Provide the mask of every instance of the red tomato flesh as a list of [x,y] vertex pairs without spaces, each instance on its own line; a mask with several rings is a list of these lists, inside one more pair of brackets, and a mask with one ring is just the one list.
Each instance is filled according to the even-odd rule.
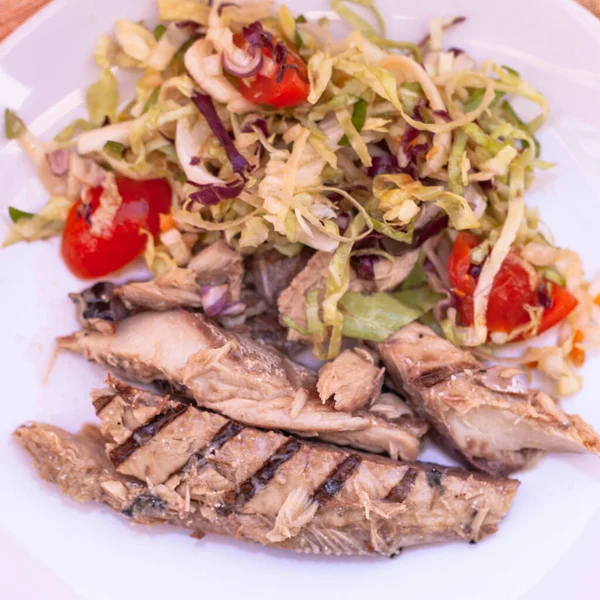
[[91,235],[89,220],[99,205],[102,188],[98,187],[91,190],[91,201],[88,208],[79,200],[71,209],[68,215],[62,240],[61,253],[66,264],[72,273],[81,278],[92,278],[104,276],[123,267],[134,259],[144,250],[147,238],[140,230],[145,230],[156,236],[159,230],[159,215],[171,211],[171,189],[169,183],[163,179],[137,181],[125,178],[117,178],[117,187],[123,201],[115,216],[110,233],[105,238]]
[[[309,95],[310,87],[308,80],[306,63],[301,57],[288,48],[285,65],[293,65],[298,69],[285,69],[282,79],[277,83],[275,75],[268,77],[258,74],[251,78],[238,78],[238,88],[241,94],[249,101],[253,103],[268,105],[277,108],[284,108],[294,106],[305,101]],[[245,48],[246,42],[242,34],[235,34],[234,43],[241,48]],[[272,58],[271,52],[263,47],[263,55]]]
[[561,321],[577,306],[578,302],[574,296],[563,287],[556,285],[552,285],[551,306],[545,310],[541,321],[540,332],[544,331],[555,325]]
[[[494,281],[489,299],[486,319],[488,331],[509,333],[518,327],[529,323],[530,317],[525,306],[540,306],[537,283],[533,287],[528,270],[523,266],[523,262],[515,252],[510,252],[504,261]],[[453,291],[458,301],[461,323],[465,327],[473,324],[473,295],[477,284],[478,268],[471,263],[471,250],[481,244],[481,240],[472,234],[460,232],[457,236],[447,263],[447,267]],[[566,289],[554,284],[550,284],[549,300],[551,304],[544,311],[538,333],[545,331],[565,318],[577,306],[577,301]]]

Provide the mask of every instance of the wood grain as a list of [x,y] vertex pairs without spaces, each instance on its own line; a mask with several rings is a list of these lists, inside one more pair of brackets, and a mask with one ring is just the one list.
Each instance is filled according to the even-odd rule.
[[[51,0],[0,0],[0,41],[4,38]],[[600,0],[576,0],[583,6],[599,17],[600,17]]]

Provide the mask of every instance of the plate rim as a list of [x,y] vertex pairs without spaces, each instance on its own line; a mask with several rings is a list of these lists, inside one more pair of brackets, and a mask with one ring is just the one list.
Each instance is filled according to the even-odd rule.
[[[10,53],[22,43],[27,43],[27,37],[35,34],[37,29],[44,26],[44,22],[62,10],[68,10],[70,5],[74,0],[52,0],[24,23],[18,27],[6,38],[0,44],[0,66]],[[561,9],[571,17],[574,23],[590,32],[590,37],[594,39],[594,43],[600,47],[600,19],[573,0],[554,0],[555,5]],[[94,0],[78,0],[79,2],[88,1],[93,4]],[[532,588],[528,593],[534,593],[536,588]],[[550,572],[543,577],[545,580]]]

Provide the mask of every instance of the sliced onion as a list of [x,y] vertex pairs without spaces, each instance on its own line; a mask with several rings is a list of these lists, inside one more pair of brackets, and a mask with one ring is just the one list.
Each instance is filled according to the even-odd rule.
[[438,116],[442,118],[443,120],[447,122],[451,122],[452,121],[452,117],[451,116],[447,110],[434,110],[433,113]]
[[197,202],[205,206],[209,206],[218,204],[223,200],[235,198],[241,194],[245,184],[245,180],[242,176],[237,179],[229,182],[223,185],[198,185],[191,181],[187,182],[199,188],[198,191],[192,193],[188,196],[193,202]]
[[256,48],[266,48],[273,54],[275,50],[275,46],[273,42],[273,37],[271,33],[264,30],[262,23],[258,21],[256,21],[251,24],[243,28],[242,33],[247,43]]
[[202,94],[198,92],[194,92],[191,99],[205,118],[214,135],[224,148],[232,166],[234,172],[241,174],[248,168],[248,164],[246,160],[236,148],[230,136],[218,115],[212,100],[210,96]]
[[366,170],[369,177],[373,178],[378,175],[389,173],[399,173],[400,169],[398,162],[395,156],[388,154],[389,155],[372,157],[372,165]]
[[265,118],[255,113],[250,113],[245,117],[240,126],[240,131],[243,133],[252,133],[254,127],[258,128],[263,134],[265,138],[269,137],[270,133],[268,129],[267,122]]
[[348,227],[350,223],[351,219],[351,215],[347,211],[343,211],[333,220],[338,227],[340,234],[344,234]]
[[300,79],[304,80],[305,79],[303,74],[298,66],[294,64],[283,64],[279,66],[279,70],[275,78],[275,82],[278,83],[282,81],[284,77],[287,70],[292,70],[296,72]]
[[231,2],[225,2],[221,4],[220,4],[218,8],[218,15],[221,16],[225,8],[230,7],[232,7],[239,8],[239,4]]
[[351,265],[361,279],[372,281],[375,277],[374,268],[375,263],[378,262],[380,257],[374,254],[354,256],[351,257]]
[[60,177],[66,174],[69,169],[70,153],[64,149],[58,149],[46,154],[46,159],[51,173],[55,176]]
[[221,185],[223,181],[208,172],[203,166],[201,161],[197,162],[193,159],[198,158],[197,153],[210,134],[208,128],[203,120],[199,119],[198,123],[192,127],[187,119],[178,119],[176,131],[175,144],[177,156],[188,180],[197,185]]
[[246,309],[246,305],[242,302],[238,301],[224,308],[220,313],[221,316],[236,316],[242,314]]
[[273,54],[273,57],[276,63],[280,65],[285,63],[285,60],[287,56],[288,50],[286,45],[282,42],[278,42],[275,47]]
[[221,55],[221,61],[224,69],[232,75],[236,77],[245,78],[251,77],[257,74],[261,69],[263,62],[263,56],[262,52],[251,46],[248,52],[238,49],[233,54],[223,51]]
[[199,30],[202,26],[200,24],[194,21],[190,20],[181,20],[183,21],[179,21],[175,22],[175,27],[182,29],[189,28],[195,31]]
[[201,286],[199,292],[203,309],[207,316],[215,316],[221,313],[226,307],[228,303],[229,286],[226,283],[221,285],[209,286],[210,285]]
[[444,215],[433,219],[418,229],[415,230],[413,238],[412,246],[416,248],[421,246],[426,241],[443,230],[448,226],[449,220],[448,215]]

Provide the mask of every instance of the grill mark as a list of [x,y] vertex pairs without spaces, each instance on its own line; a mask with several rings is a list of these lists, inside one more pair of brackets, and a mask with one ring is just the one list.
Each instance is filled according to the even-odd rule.
[[225,495],[223,504],[217,508],[217,512],[221,515],[226,516],[239,509],[245,505],[272,480],[279,468],[293,457],[302,448],[302,442],[293,438],[290,439],[274,453],[268,459],[254,474],[249,477],[242,483],[237,491],[232,491]]
[[158,390],[161,394],[173,396],[190,396],[190,391],[186,386],[173,382],[163,379],[154,379],[152,383]]
[[167,506],[164,500],[148,492],[144,492],[136,497],[129,506],[121,511],[121,513],[129,518],[135,519],[138,518],[158,518],[161,512],[166,510]]
[[118,467],[138,449],[152,439],[157,433],[189,409],[188,405],[180,405],[157,415],[145,424],[135,429],[130,437],[124,442],[112,450],[109,456],[115,467]]
[[312,501],[317,503],[321,507],[338,493],[345,483],[359,466],[362,460],[358,455],[349,455],[329,473],[327,477],[315,491],[312,497]]
[[425,371],[415,378],[410,382],[413,386],[418,387],[430,388],[448,379],[453,375],[459,374],[468,369],[475,369],[473,363],[468,362],[460,362],[453,365],[447,365],[438,367]]
[[213,454],[220,449],[229,441],[243,430],[244,426],[237,422],[233,421],[227,421],[217,432],[205,448],[199,452],[192,455],[185,465],[180,469],[179,474],[184,475],[190,471],[194,465],[197,470],[206,465],[209,454]]
[[99,416],[103,409],[110,404],[115,397],[113,394],[107,394],[95,399],[93,403],[95,410],[97,416]]
[[403,503],[411,492],[418,475],[418,471],[411,467],[407,469],[399,483],[394,486],[385,498],[385,501],[397,503]]

